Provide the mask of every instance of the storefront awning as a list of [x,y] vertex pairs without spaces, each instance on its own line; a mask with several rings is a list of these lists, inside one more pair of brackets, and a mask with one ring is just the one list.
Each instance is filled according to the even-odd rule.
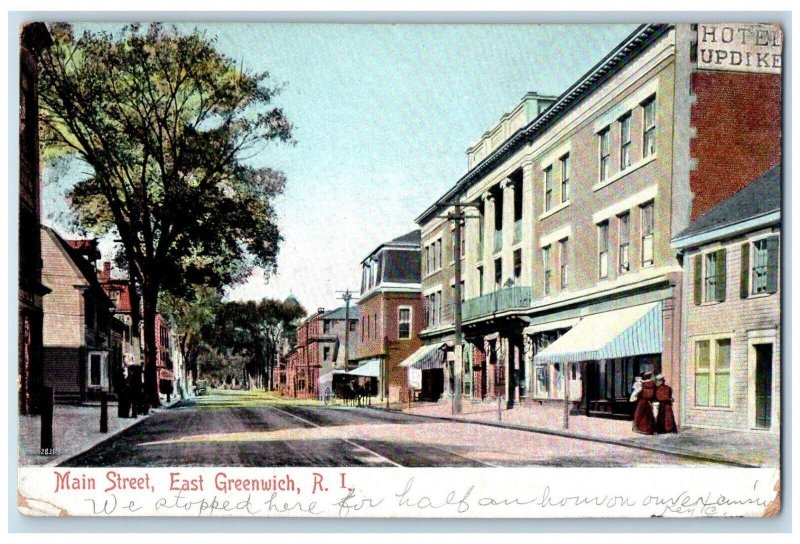
[[398,366],[405,367],[411,367],[420,370],[428,370],[438,368],[443,368],[444,364],[444,358],[441,349],[447,343],[436,343],[422,346],[406,359]]
[[574,362],[616,358],[659,353],[663,350],[662,302],[657,302],[591,315],[583,318],[571,329],[536,355],[534,361],[540,363]]
[[354,370],[348,372],[348,375],[366,377],[379,377],[381,372],[381,359],[370,359]]
[[523,331],[526,334],[533,334],[546,331],[568,328],[575,326],[580,320],[580,318],[574,318],[533,325],[524,328]]

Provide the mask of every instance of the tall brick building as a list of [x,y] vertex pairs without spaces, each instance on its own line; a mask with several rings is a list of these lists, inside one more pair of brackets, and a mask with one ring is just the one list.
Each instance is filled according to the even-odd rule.
[[19,249],[18,288],[18,403],[21,414],[34,413],[38,410],[38,398],[43,376],[42,353],[43,297],[50,291],[42,284],[40,175],[38,116],[38,69],[35,52],[50,45],[52,39],[43,23],[33,23],[22,26],[20,39],[19,167],[19,230],[18,237]]
[[381,396],[392,402],[407,400],[409,392],[408,371],[399,365],[420,347],[421,341],[418,334],[424,326],[423,309],[421,295],[420,230],[415,230],[377,246],[362,262],[362,277],[360,297],[357,302],[360,320],[358,350],[352,360],[360,365],[350,374],[377,379]]
[[[687,24],[640,26],[556,98],[531,93],[467,149],[467,172],[416,219],[423,232],[427,266],[432,250],[434,267],[426,266],[423,283],[429,317],[424,337],[446,339],[452,330],[452,282],[446,271],[453,227],[441,219],[458,200],[478,217],[465,223],[462,266],[464,280],[463,331],[469,346],[462,388],[476,398],[502,395],[512,402],[542,403],[567,400],[573,411],[589,415],[630,416],[629,398],[634,376],[646,370],[665,375],[677,398],[682,398],[682,340],[683,266],[670,241],[703,215],[781,160],[781,77],[772,64],[757,73],[699,62],[698,50],[708,59],[705,27]],[[775,26],[744,26],[735,35],[778,44]],[[717,30],[724,39],[727,48],[733,29]]]

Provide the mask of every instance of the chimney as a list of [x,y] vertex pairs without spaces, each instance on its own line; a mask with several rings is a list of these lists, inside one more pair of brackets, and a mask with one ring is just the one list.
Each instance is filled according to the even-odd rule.
[[323,314],[325,312],[325,308],[323,307],[318,307],[318,311],[317,309],[318,314]]
[[110,281],[111,277],[110,278],[111,270],[111,261],[103,261],[103,269],[99,273],[99,278],[101,282],[106,282]]

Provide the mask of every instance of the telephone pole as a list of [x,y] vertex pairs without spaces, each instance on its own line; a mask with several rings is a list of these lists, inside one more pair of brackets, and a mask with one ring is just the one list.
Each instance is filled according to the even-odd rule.
[[351,290],[348,289],[344,291],[336,291],[342,294],[341,298],[345,303],[345,335],[344,358],[344,368],[346,372],[349,368],[349,331],[350,327],[349,320],[349,314],[350,302],[353,298],[353,294]]
[[463,207],[478,207],[478,204],[469,202],[452,202],[453,210],[442,216],[454,222],[454,278],[455,282],[454,295],[454,366],[453,370],[454,380],[454,388],[452,400],[452,414],[454,415],[462,413],[463,356],[462,313],[462,292],[461,281],[462,275],[461,262],[462,228],[465,224],[466,219],[474,216],[466,216]]

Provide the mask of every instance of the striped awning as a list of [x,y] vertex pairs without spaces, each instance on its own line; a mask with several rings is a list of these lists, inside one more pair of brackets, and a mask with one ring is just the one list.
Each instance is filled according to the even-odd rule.
[[421,370],[428,370],[444,367],[444,353],[442,349],[448,343],[436,343],[422,346],[400,364],[401,367],[409,367]]
[[577,362],[661,353],[663,346],[662,302],[656,302],[637,306],[595,314],[583,318],[571,329],[536,355],[533,361],[541,363]]
[[366,377],[379,377],[381,373],[381,359],[370,359],[355,369],[348,372],[348,375]]

